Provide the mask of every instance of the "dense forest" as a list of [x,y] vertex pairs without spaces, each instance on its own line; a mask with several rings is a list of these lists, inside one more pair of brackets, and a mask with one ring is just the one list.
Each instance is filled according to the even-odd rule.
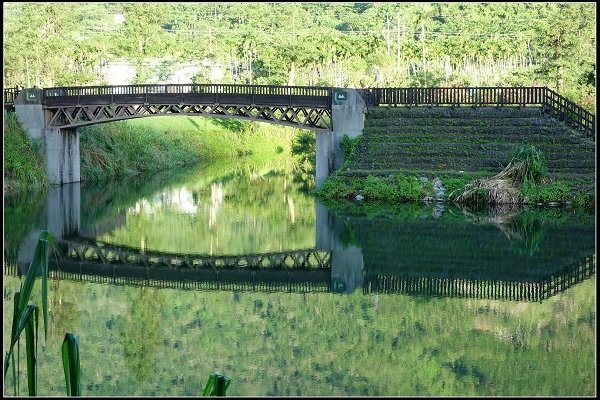
[[218,64],[224,71],[217,79],[222,83],[339,86],[346,87],[383,86],[442,86],[545,85],[578,102],[590,110],[595,110],[596,3],[96,3],[83,3],[4,3],[4,86],[51,86],[104,84],[99,68],[116,60],[126,60],[135,66],[134,83],[149,83],[157,76],[168,82],[169,71],[180,62],[195,63],[202,67],[193,79],[197,84],[215,81],[210,69]]

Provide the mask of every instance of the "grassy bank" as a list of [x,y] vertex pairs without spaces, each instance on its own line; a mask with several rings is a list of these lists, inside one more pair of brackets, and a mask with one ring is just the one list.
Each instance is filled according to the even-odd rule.
[[47,183],[45,171],[41,140],[29,140],[25,131],[18,122],[14,113],[7,113],[6,116],[3,141],[4,145],[4,152],[3,156],[4,164],[4,190],[9,190],[44,187]]
[[510,162],[503,171],[491,177],[489,172],[471,172],[467,171],[455,172],[403,170],[403,169],[389,170],[387,175],[374,175],[365,170],[361,173],[349,170],[348,166],[354,159],[359,138],[353,140],[344,137],[342,144],[347,161],[342,169],[328,178],[314,193],[318,197],[335,208],[335,202],[356,201],[370,204],[377,203],[377,207],[389,208],[395,204],[410,202],[415,203],[448,202],[466,205],[483,205],[520,204],[572,208],[578,211],[595,212],[595,180],[582,174],[579,178],[567,178],[557,174],[548,174],[547,161],[541,152],[533,146],[519,146],[514,153]]
[[[100,181],[146,175],[191,166],[201,162],[225,159],[246,159],[254,163],[258,161],[278,159],[283,163],[290,158],[292,138],[300,131],[270,124],[215,118],[162,116],[107,123],[82,128],[80,132],[81,176],[82,181]],[[4,189],[15,190],[43,187],[47,184],[41,141],[30,141],[13,113],[9,113],[4,137],[5,153]]]
[[[336,203],[344,204],[348,201],[352,201],[384,208],[389,208],[398,203],[428,203],[436,200],[448,203],[454,203],[459,195],[463,193],[468,185],[473,181],[484,176],[480,173],[444,174],[419,173],[414,171],[399,171],[394,174],[383,177],[370,175],[364,176],[356,176],[334,175],[327,179],[320,188],[316,189],[313,193],[327,204],[334,207]],[[582,212],[595,212],[595,185],[592,179],[566,179],[548,178],[539,183],[522,185],[521,193],[524,198],[523,204],[544,206],[572,208]],[[438,179],[445,192],[438,197],[434,184]]]

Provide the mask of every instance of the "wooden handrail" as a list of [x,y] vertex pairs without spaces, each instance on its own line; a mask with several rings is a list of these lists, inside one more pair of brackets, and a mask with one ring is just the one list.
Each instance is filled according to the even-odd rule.
[[371,88],[359,90],[368,106],[438,106],[442,105],[459,106],[508,106],[512,105],[523,106],[531,105],[540,106],[544,112],[589,135],[595,142],[595,116],[580,106],[552,90],[546,87],[465,87],[455,88],[431,87],[429,88]]

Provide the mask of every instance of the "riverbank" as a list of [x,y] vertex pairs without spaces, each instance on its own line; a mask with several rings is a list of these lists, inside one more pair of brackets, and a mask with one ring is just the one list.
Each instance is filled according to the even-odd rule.
[[[463,173],[457,174],[408,171],[399,171],[393,174],[382,177],[370,175],[364,176],[347,176],[339,174],[329,177],[320,188],[314,190],[313,193],[330,207],[346,211],[351,203],[357,207],[368,206],[368,208],[393,209],[396,203],[427,203],[454,204],[460,195],[464,193],[472,182],[486,177],[486,173]],[[532,206],[560,207],[582,212],[595,212],[595,182],[591,179],[561,179],[549,177],[539,183],[523,185],[520,189],[521,204]]]
[[[180,117],[164,116],[107,123],[81,128],[80,141],[82,181],[91,182],[145,176],[159,172],[188,167],[204,162],[222,159],[247,159],[255,163],[261,160],[281,159],[282,164],[291,157],[291,141],[299,130],[272,125],[225,119],[194,117]],[[41,141],[30,140],[13,113],[9,113],[4,137],[5,153],[4,190],[13,191],[42,188],[47,185]]]

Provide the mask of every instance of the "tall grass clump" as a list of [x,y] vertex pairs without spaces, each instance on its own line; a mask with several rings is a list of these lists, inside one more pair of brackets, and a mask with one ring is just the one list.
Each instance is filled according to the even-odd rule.
[[7,113],[6,124],[4,131],[4,189],[8,190],[29,188],[36,187],[44,187],[47,183],[47,179],[45,169],[45,163],[42,151],[42,141],[29,139],[26,132],[20,125],[15,114],[16,113]]
[[79,355],[79,336],[72,333],[66,333],[61,349],[67,396],[81,396],[81,386],[80,382],[81,374]]
[[465,186],[465,191],[455,199],[455,203],[470,204],[501,204],[522,203],[526,200],[521,190],[524,185],[539,184],[547,171],[544,159],[540,151],[531,145],[520,147],[517,149],[508,165],[499,173],[489,178],[477,179],[471,183]]

